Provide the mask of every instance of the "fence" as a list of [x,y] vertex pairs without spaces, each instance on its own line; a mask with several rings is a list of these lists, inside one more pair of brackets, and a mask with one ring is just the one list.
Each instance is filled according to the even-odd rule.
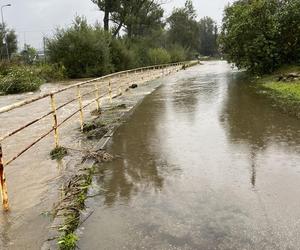
[[[27,105],[31,104],[43,99],[50,98],[50,111],[38,117],[31,120],[22,126],[7,133],[0,138],[0,188],[3,208],[7,211],[9,207],[7,187],[4,168],[8,166],[35,145],[53,132],[54,138],[54,144],[56,148],[60,146],[59,133],[59,128],[77,114],[79,114],[80,129],[83,130],[84,122],[84,110],[94,103],[98,112],[101,107],[100,100],[107,96],[111,105],[112,99],[117,97],[123,95],[125,88],[128,90],[129,84],[134,82],[128,78],[133,75],[136,78],[141,78],[143,80],[145,72],[149,72],[152,78],[158,77],[152,73],[154,71],[158,72],[158,76],[169,74],[172,70],[176,70],[187,64],[183,62],[180,63],[168,64],[141,68],[119,72],[90,80],[74,84],[49,93],[45,94],[0,108],[0,114],[6,113]],[[29,127],[50,116],[52,116],[53,123],[51,128],[41,135],[15,155],[6,161],[4,161],[4,153],[5,151],[2,146],[2,142]],[[75,97],[58,106],[56,104],[56,95],[72,89],[76,90]],[[78,102],[78,109],[67,116],[67,117],[60,121],[57,110],[58,111],[74,102]],[[92,95],[95,97],[87,103],[83,105],[83,98]],[[126,76],[127,83],[126,87],[120,80],[122,76]],[[83,93],[84,88],[88,86],[93,89]],[[101,82],[104,82],[105,91],[101,91]],[[116,84],[112,83],[112,78],[117,78]],[[134,79],[135,82],[138,79]]]

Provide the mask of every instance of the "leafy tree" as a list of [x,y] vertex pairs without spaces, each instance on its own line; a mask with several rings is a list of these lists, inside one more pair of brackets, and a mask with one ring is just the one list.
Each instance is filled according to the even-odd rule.
[[104,26],[104,30],[107,31],[109,30],[109,26],[110,14],[118,10],[120,5],[120,0],[92,0],[92,2],[96,4],[99,8],[100,10],[104,12],[104,20],[103,18]]
[[217,45],[218,29],[216,24],[213,19],[209,17],[204,17],[206,18],[202,18],[199,22],[199,26],[200,46],[200,54],[204,55],[205,56],[213,56],[218,53],[217,52]]
[[152,0],[120,0],[120,7],[118,11],[112,14],[112,21],[116,24],[115,35],[120,31],[121,27],[125,27],[126,32],[129,38],[140,36],[146,36],[152,34],[153,30],[162,29],[164,25],[162,21],[164,11],[158,3]]
[[181,8],[175,8],[171,15],[167,20],[169,27],[169,42],[173,44],[178,44],[184,47],[188,48],[192,51],[199,51],[199,26],[196,20],[197,15],[191,0],[186,0],[185,7]]
[[0,45],[1,59],[7,59],[7,52],[6,41],[8,45],[8,50],[9,58],[10,58],[12,54],[16,53],[18,48],[17,46],[18,42],[17,41],[17,37],[14,30],[7,29],[5,25],[4,24],[4,28],[1,23],[0,26],[0,31],[1,29],[0,36]]
[[29,64],[32,64],[37,56],[37,52],[36,49],[27,44],[25,44],[24,48],[25,49],[20,52],[22,53],[20,53],[23,60],[25,62]]
[[244,68],[256,73],[260,74],[273,71],[280,63],[280,47],[278,47],[277,41],[279,32],[278,27],[278,11],[280,0],[240,0],[225,9],[225,13],[220,40],[221,46],[221,50],[229,61],[235,63],[237,67]]
[[281,50],[281,62],[289,64],[292,63],[300,63],[300,4],[300,0],[286,0],[279,3],[278,16],[278,21],[279,31],[277,39],[278,43],[278,46]]
[[50,62],[65,66],[68,76],[73,77],[78,77],[99,76],[111,72],[112,70],[109,45],[111,41],[111,35],[98,26],[93,27],[88,25],[86,19],[77,17],[74,22],[71,28],[57,30],[55,37],[47,41],[47,52]]

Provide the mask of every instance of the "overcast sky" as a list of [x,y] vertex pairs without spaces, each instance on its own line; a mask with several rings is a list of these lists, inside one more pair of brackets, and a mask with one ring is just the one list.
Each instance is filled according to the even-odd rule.
[[[32,45],[37,48],[42,48],[42,36],[52,36],[55,27],[64,27],[71,24],[75,15],[82,15],[86,16],[89,23],[95,23],[97,20],[102,22],[102,16],[96,6],[89,0],[0,0],[1,6],[9,3],[13,5],[3,9],[5,22],[7,23],[9,27],[14,29],[17,33],[20,46],[23,46],[24,42]],[[194,5],[198,13],[199,17],[209,16],[216,20],[221,25],[222,16],[224,7],[228,2],[232,2],[232,0],[194,0]],[[169,0],[169,2],[163,6],[165,9],[165,15],[168,16],[174,7],[180,7],[184,5],[185,0]]]

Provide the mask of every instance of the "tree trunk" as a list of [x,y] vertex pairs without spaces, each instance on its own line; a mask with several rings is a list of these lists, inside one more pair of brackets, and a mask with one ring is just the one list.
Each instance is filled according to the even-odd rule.
[[121,21],[113,35],[113,37],[116,37],[119,33],[123,25],[123,24]]
[[130,23],[127,28],[127,32],[129,34],[127,34],[129,39],[133,38],[132,37],[132,26]]
[[103,18],[104,24],[104,29],[105,31],[109,31],[109,11],[106,5],[105,11],[103,12],[105,12],[104,15],[104,20]]

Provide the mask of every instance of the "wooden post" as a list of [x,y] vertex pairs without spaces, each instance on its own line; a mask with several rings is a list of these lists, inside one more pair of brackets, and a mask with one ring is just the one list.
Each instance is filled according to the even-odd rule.
[[80,86],[77,86],[77,95],[79,104],[80,114],[80,121],[81,131],[83,131],[84,118],[83,111],[82,99],[81,95]]
[[98,112],[100,109],[100,101],[99,96],[100,98],[99,89],[97,83],[95,83],[95,90],[96,104],[96,108]]
[[108,84],[109,92],[109,96],[110,104],[112,104],[112,91],[111,80],[109,80],[109,86]]
[[0,143],[0,182],[1,194],[3,209],[6,211],[10,210],[9,209],[8,195],[6,181],[4,170],[3,155],[2,146]]
[[53,94],[50,95],[51,101],[51,106],[53,113],[53,120],[54,136],[55,144],[55,148],[58,148],[59,146],[59,142],[58,125],[57,113],[55,99]]

